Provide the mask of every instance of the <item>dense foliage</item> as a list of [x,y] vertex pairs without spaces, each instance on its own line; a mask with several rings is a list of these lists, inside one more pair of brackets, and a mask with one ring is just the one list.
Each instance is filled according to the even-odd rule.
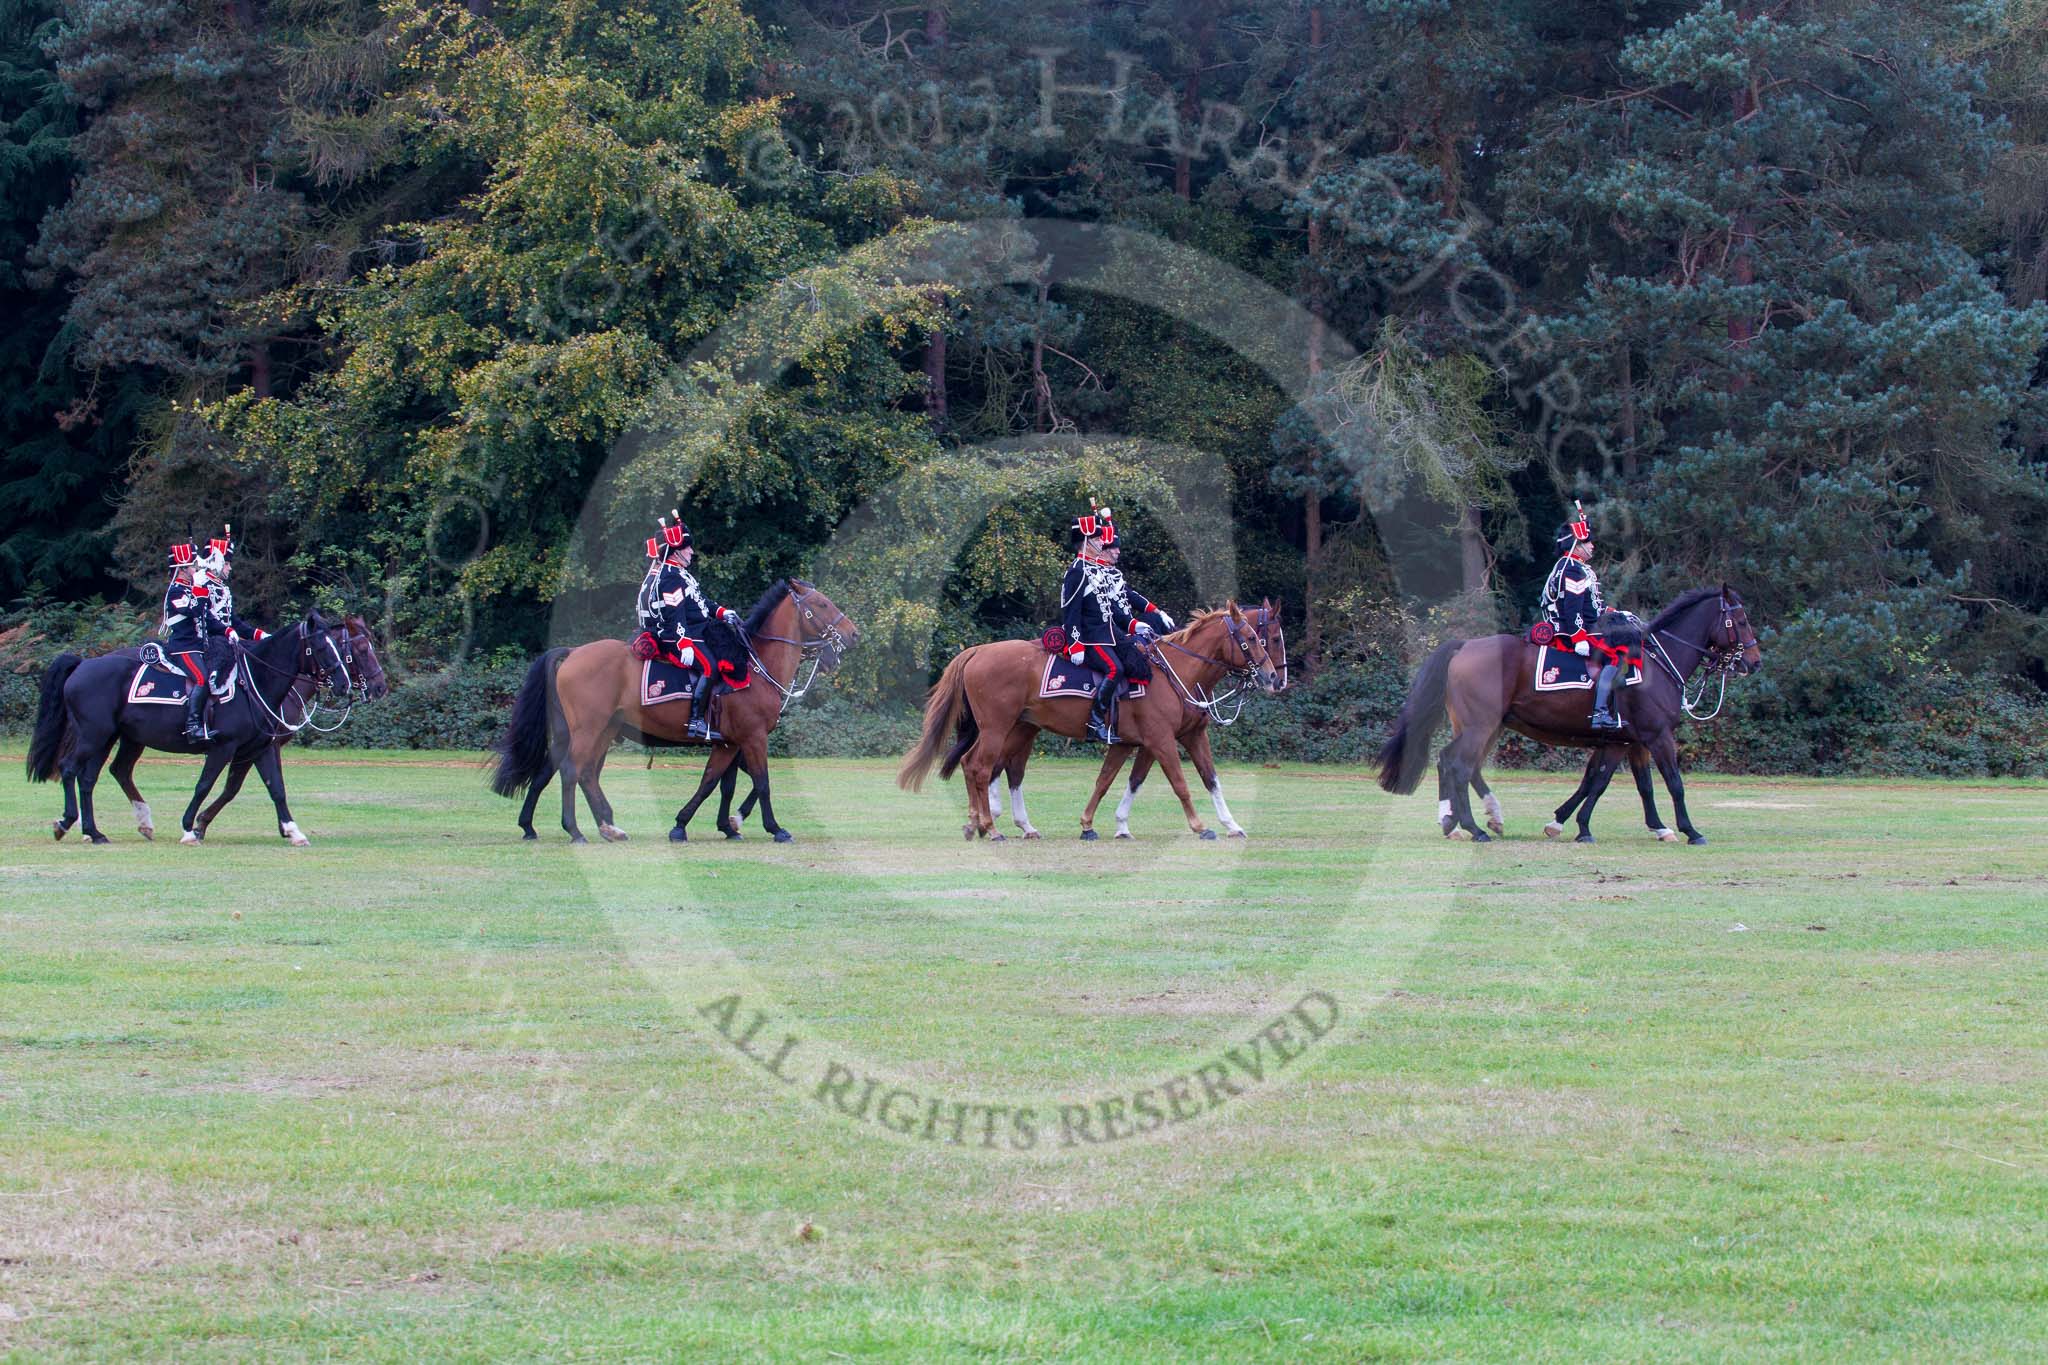
[[[1560,512],[1577,496],[1594,508],[1610,595],[1645,609],[1698,582],[1736,583],[1764,627],[1768,669],[1695,744],[1716,762],[1817,768],[2031,771],[2048,665],[2048,125],[2048,7],[2034,0],[1961,3],[1315,0],[850,4],[834,0],[467,0],[239,0],[216,10],[124,0],[0,0],[0,300],[0,594],[48,625],[52,604],[113,595],[146,612],[165,541],[225,518],[244,534],[243,599],[264,610],[340,598],[378,619],[397,672],[467,707],[551,630],[625,628],[639,537],[671,505],[694,527],[712,595],[744,605],[775,575],[814,574],[868,629],[830,704],[795,722],[791,744],[889,744],[935,657],[1052,619],[1066,516],[1091,493],[1127,510],[1131,577],[1175,606],[1224,583],[1284,602],[1303,688],[1225,741],[1244,757],[1356,758],[1398,696],[1407,651],[1449,628],[1527,620]],[[1404,483],[1434,500],[1444,553],[1421,574],[1387,509]],[[1059,234],[1065,224],[1119,229],[1183,253],[1155,259]],[[474,737],[413,717],[390,735],[421,743]],[[1246,305],[1267,295],[1299,305],[1295,321]]]

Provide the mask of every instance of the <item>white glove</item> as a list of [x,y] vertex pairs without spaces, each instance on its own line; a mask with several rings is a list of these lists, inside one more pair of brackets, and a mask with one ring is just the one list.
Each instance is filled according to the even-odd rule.
[[737,623],[740,619],[736,611],[728,607],[721,607],[719,611],[720,619],[728,624]]
[[1590,642],[1581,640],[1573,646],[1573,652],[1580,657],[1584,658],[1590,657],[1591,651],[1591,647]]
[[1173,618],[1162,610],[1157,613],[1165,628],[1170,632],[1176,629],[1176,624]]
[[1140,640],[1148,643],[1155,638],[1157,632],[1146,622],[1136,622],[1133,628],[1133,632]]
[[693,667],[695,658],[694,651],[690,646],[686,645],[679,650],[678,657],[685,668]]
[[1085,655],[1085,645],[1075,644],[1066,651],[1071,662],[1079,663]]

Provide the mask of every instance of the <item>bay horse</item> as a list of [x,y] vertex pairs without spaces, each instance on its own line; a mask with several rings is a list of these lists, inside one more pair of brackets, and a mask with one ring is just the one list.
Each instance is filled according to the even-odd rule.
[[[1671,795],[1682,835],[1695,846],[1707,840],[1689,821],[1674,731],[1686,716],[1685,686],[1697,671],[1751,673],[1761,666],[1761,651],[1739,595],[1725,584],[1688,590],[1663,610],[1645,629],[1641,684],[1616,688],[1617,715],[1626,723],[1621,731],[1593,731],[1587,697],[1582,690],[1538,692],[1534,686],[1538,648],[1518,633],[1444,642],[1425,659],[1379,754],[1379,784],[1390,793],[1409,794],[1419,785],[1435,731],[1448,715],[1453,737],[1439,758],[1439,823],[1447,837],[1462,832],[1483,843],[1490,837],[1474,823],[1468,788],[1481,791],[1497,826],[1499,809],[1484,786],[1481,766],[1505,727],[1550,746],[1595,749],[1579,794],[1556,814],[1555,826],[1582,802],[1579,842],[1591,842],[1590,809],[1625,750],[1656,764]],[[1647,765],[1633,760],[1640,787],[1648,788]],[[1646,792],[1646,814],[1655,814]]]
[[[964,837],[1003,839],[995,833],[990,788],[998,767],[1007,767],[1020,737],[1027,754],[1030,740],[1041,728],[1072,739],[1084,736],[1092,703],[1088,696],[1044,698],[1037,695],[1047,653],[1037,640],[1008,640],[970,647],[951,660],[928,695],[920,741],[906,757],[898,776],[898,786],[917,791],[943,751],[942,779],[962,768],[970,807]],[[1267,691],[1278,691],[1280,676],[1257,629],[1234,601],[1221,608],[1199,613],[1185,627],[1160,638],[1160,646],[1189,656],[1182,678],[1192,673],[1205,687],[1230,672],[1249,671]],[[1178,760],[1179,735],[1187,707],[1162,669],[1157,669],[1144,698],[1125,698],[1119,705],[1118,730],[1125,751],[1139,750],[1162,769],[1181,804],[1190,830],[1205,841],[1218,837],[1197,816]],[[1102,780],[1084,818],[1082,838],[1093,837],[1092,815],[1108,780]],[[1206,734],[1197,743],[1207,758]],[[1204,780],[1214,781],[1212,761]],[[956,733],[949,750],[945,736]]]
[[[1177,741],[1194,766],[1211,798],[1219,822],[1232,838],[1248,837],[1226,802],[1211,749],[1209,731],[1219,700],[1215,689],[1228,681],[1240,690],[1258,680],[1257,660],[1253,651],[1237,650],[1237,657],[1253,659],[1249,664],[1229,668],[1221,657],[1195,656],[1171,642],[1155,652],[1155,679],[1181,703],[1182,713],[1174,728]],[[1136,758],[1125,793],[1115,809],[1116,839],[1130,839],[1128,818],[1138,792],[1154,764],[1150,754],[1134,744],[1111,745],[1102,760],[1094,791],[1082,817],[1082,840],[1096,839],[1094,815],[1109,787],[1126,762]],[[1039,730],[1035,724],[1020,723],[1013,732],[1001,766],[990,781],[988,799],[992,811],[1001,804],[1000,785],[1006,778],[1012,821],[1027,840],[1042,837],[1029,820],[1022,789],[1024,776]],[[1279,605],[1269,599],[1245,614],[1259,647],[1280,682],[1268,692],[1286,689],[1289,670]],[[971,739],[963,736],[948,757],[957,761]]]
[[45,782],[61,773],[65,794],[65,812],[51,824],[54,837],[61,840],[75,823],[94,846],[110,842],[97,827],[92,798],[99,773],[118,742],[124,759],[124,783],[145,839],[154,835],[146,804],[132,784],[133,763],[143,749],[204,756],[201,774],[181,819],[182,843],[197,844],[202,837],[195,823],[199,808],[222,770],[233,764],[254,765],[273,799],[280,835],[299,847],[310,842],[288,811],[277,739],[293,731],[281,713],[286,697],[306,684],[338,693],[358,690],[350,662],[354,645],[348,625],[331,623],[316,610],[293,627],[239,647],[235,665],[238,680],[233,698],[214,701],[210,738],[198,742],[183,735],[183,707],[128,703],[128,688],[141,664],[141,650],[125,650],[87,660],[71,653],[61,654],[45,669],[36,725],[25,766],[30,781]]
[[[551,780],[561,779],[562,826],[574,844],[588,843],[576,820],[576,793],[581,789],[605,841],[625,841],[598,779],[611,746],[623,736],[656,746],[684,745],[691,704],[686,700],[644,705],[640,692],[641,664],[624,641],[608,639],[548,651],[535,660],[513,703],[511,718],[495,747],[498,757],[490,781],[493,791],[508,797],[526,791],[519,820],[524,840],[538,838],[531,821],[537,801]],[[751,683],[720,698],[713,718],[723,739],[712,746],[697,792],[677,814],[670,841],[687,842],[687,825],[699,806],[737,761],[751,777],[765,827],[778,843],[793,838],[773,817],[766,742],[793,691],[800,664],[814,656],[828,672],[859,639],[858,626],[816,587],[798,578],[773,583],[748,614],[740,633],[752,654]]]

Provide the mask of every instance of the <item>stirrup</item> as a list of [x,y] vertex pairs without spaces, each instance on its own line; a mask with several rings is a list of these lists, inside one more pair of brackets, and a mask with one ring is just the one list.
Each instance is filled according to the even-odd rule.
[[1610,712],[1602,711],[1595,711],[1590,720],[1590,727],[1597,730],[1621,730],[1626,728],[1624,722]]

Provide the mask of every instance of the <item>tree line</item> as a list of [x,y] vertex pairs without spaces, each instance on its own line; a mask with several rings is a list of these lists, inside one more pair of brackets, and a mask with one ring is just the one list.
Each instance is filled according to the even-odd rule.
[[[1555,524],[1575,497],[1594,510],[1607,583],[1628,604],[1650,608],[1695,582],[1735,582],[1768,632],[1767,705],[1783,716],[1886,708],[1931,672],[2035,703],[2047,679],[2048,3],[1629,3],[1600,0],[1023,0],[1008,2],[413,0],[0,0],[0,292],[13,325],[0,340],[0,598],[148,600],[167,540],[231,519],[243,539],[242,593],[274,609],[325,593],[369,606],[415,668],[532,649],[562,599],[625,622],[640,523],[676,504],[696,532],[711,588],[743,605],[772,577],[810,569],[858,509],[974,482],[983,507],[965,543],[933,540],[917,573],[881,563],[850,599],[881,627],[848,690],[876,697],[955,645],[1051,620],[1067,520],[1089,493],[1123,501],[1134,578],[1170,602],[1200,578],[1168,521],[1189,480],[1217,483],[1241,585],[1285,600],[1297,660],[1329,679],[1382,652],[1387,632],[1449,629],[1404,597],[1374,493],[1392,473],[1423,480],[1447,512],[1458,628],[1528,620]],[[1058,222],[1146,234],[1294,301],[1296,387],[1145,295],[1207,280],[1080,288],[1046,234]],[[739,333],[789,358],[771,381],[735,388],[699,363],[708,342]],[[664,406],[719,404],[715,441],[683,432],[617,458]],[[1009,484],[962,454],[994,448],[1066,452]],[[964,222],[1006,230],[1004,264],[948,262]],[[600,554],[571,552],[586,505],[622,528]]]

